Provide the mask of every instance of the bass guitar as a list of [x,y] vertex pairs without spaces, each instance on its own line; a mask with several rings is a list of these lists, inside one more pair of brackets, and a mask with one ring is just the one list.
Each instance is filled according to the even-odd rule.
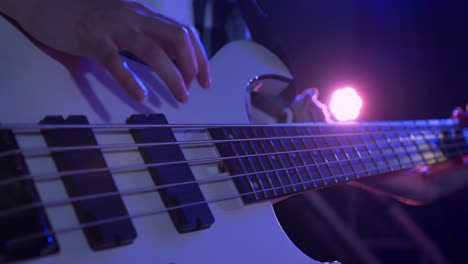
[[4,19],[0,18],[1,45],[0,72],[0,261],[20,263],[156,263],[173,264],[196,263],[316,263],[296,248],[283,231],[275,215],[271,201],[305,191],[414,167],[447,161],[467,154],[468,132],[455,120],[435,120],[346,124],[308,123],[281,124],[255,123],[249,94],[261,85],[252,86],[267,74],[286,79],[292,78],[286,67],[276,56],[255,43],[239,42],[228,44],[211,60],[212,88],[204,92],[196,83],[190,88],[191,96],[187,104],[182,105],[177,102],[151,69],[129,60],[128,64],[150,88],[148,98],[142,103],[132,100],[99,64],[91,61],[58,55],[35,44]]

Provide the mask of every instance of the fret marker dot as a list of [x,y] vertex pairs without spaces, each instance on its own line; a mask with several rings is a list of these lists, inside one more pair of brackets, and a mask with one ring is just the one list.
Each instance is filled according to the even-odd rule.
[[259,189],[259,186],[257,182],[253,182],[253,185],[254,189]]

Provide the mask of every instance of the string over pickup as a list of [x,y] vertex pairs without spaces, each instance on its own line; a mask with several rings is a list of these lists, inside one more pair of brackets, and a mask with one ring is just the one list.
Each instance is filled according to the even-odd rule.
[[[152,166],[148,169],[155,184],[158,186],[177,183],[193,182],[176,186],[164,188],[158,191],[166,207],[176,207],[186,204],[197,203],[197,205],[187,206],[177,209],[169,211],[170,217],[178,232],[183,233],[194,231],[210,227],[214,222],[214,218],[208,205],[197,183],[193,183],[195,178],[188,164],[175,164],[177,165],[156,166]],[[162,145],[164,146],[144,147],[139,148],[139,149],[146,164],[152,164],[168,162],[186,161],[183,153],[178,145]],[[131,129],[132,135],[136,143],[176,142],[176,139],[172,132],[171,128],[159,127],[152,127],[154,128]],[[146,124],[150,125],[161,124],[169,124],[163,114],[153,114],[148,116],[142,115],[133,115],[127,121],[128,124]]]

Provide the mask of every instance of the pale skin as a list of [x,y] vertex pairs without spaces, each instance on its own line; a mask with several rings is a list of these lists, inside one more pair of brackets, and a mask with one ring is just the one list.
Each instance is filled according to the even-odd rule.
[[24,30],[38,41],[52,48],[69,54],[92,58],[100,62],[131,96],[138,100],[142,100],[147,94],[146,88],[142,86],[138,79],[124,63],[118,52],[122,50],[126,50],[145,60],[158,74],[167,85],[175,97],[181,102],[187,102],[189,94],[188,88],[193,80],[197,79],[202,87],[207,88],[211,85],[209,66],[207,56],[201,43],[191,27],[164,16],[149,8],[139,3],[120,0],[3,0],[0,3],[0,11],[18,22]]
[[[139,3],[121,0],[0,0],[0,12],[17,21],[24,30],[38,41],[52,48],[65,53],[94,59],[100,62],[131,96],[139,101],[146,97],[147,92],[135,74],[125,65],[118,52],[122,50],[126,50],[145,60],[157,73],[180,102],[187,102],[189,95],[188,88],[195,79],[206,89],[211,85],[209,65],[203,46],[190,26],[181,24],[150,9]],[[353,183],[358,186],[391,194],[406,202],[415,203],[428,202],[461,188],[468,183],[468,158],[392,174]]]

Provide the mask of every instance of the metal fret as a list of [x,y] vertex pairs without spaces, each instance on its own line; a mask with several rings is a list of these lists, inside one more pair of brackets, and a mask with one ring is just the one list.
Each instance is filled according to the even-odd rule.
[[[320,173],[320,175],[325,184],[326,185],[330,184],[337,183],[337,181],[334,177],[333,178],[334,174],[330,167],[329,162],[323,154],[321,150],[314,150],[310,152],[309,152]],[[323,143],[321,146],[317,141],[321,139],[318,137],[314,138],[307,138],[307,141],[311,142],[311,146],[312,145],[316,148],[324,148]],[[322,169],[324,166],[326,171],[328,171],[330,177],[327,177],[324,173]],[[308,130],[310,134],[320,134],[318,133],[314,133],[317,131],[311,131],[311,126]],[[330,183],[327,181],[331,179],[333,182]],[[316,161],[319,160],[318,162]],[[323,165],[318,165],[321,164]]]
[[362,123],[355,125],[328,125],[318,124],[291,126],[259,126],[215,128],[209,129],[210,133],[215,135],[216,145],[222,157],[227,157],[224,163],[231,174],[243,173],[247,175],[233,180],[241,193],[252,191],[250,197],[243,199],[248,203],[284,195],[295,192],[365,177],[442,161],[457,157],[466,145],[463,136],[460,142],[458,137],[461,130],[455,127],[456,123],[446,121],[434,122],[422,122],[396,122]]
[[[368,144],[361,134],[361,135],[358,136],[363,144],[364,144],[364,148],[366,151],[368,156],[370,157],[369,160],[372,161],[375,167],[375,169],[381,172],[377,162],[376,163],[375,158],[373,154],[368,145]],[[376,174],[374,173],[373,173],[368,170],[369,174],[370,175]],[[361,128],[366,132],[366,128],[364,127]],[[372,169],[371,171],[373,171]],[[367,166],[366,167],[367,169]]]
[[425,133],[425,131],[430,131],[431,129],[430,125],[428,122],[424,122],[424,126],[420,127],[415,133],[416,137],[417,137],[420,144],[418,144],[423,153],[423,155],[427,160],[429,163],[433,163],[437,162],[437,157],[436,159],[435,154],[432,150],[431,144],[430,143],[427,139]]
[[[328,152],[330,150],[318,150],[317,153],[319,153],[322,159],[326,164],[326,168],[327,168],[334,183],[338,183],[338,181],[336,177],[334,176],[336,175],[331,166],[330,167],[330,162],[331,162],[324,153],[324,152]],[[318,148],[325,148],[329,147],[325,140],[322,138],[313,138],[313,140]],[[320,134],[322,134],[320,130],[320,128],[319,127]],[[318,142],[323,142],[321,143],[316,143]],[[337,173],[340,174],[341,172]]]
[[[300,174],[297,168],[295,168],[290,170],[286,170],[285,172],[294,188],[294,191],[297,191],[296,185],[302,185],[302,189],[306,191],[306,187],[303,182],[300,176]],[[296,146],[292,144],[290,139],[278,139],[280,147],[285,151],[298,150],[299,150],[298,146]],[[297,153],[287,153],[289,154],[285,154],[286,158],[286,162],[281,159],[280,157],[280,161],[284,167],[295,167],[297,166],[295,162],[292,158],[291,156],[294,155],[297,157]],[[273,133],[276,137],[283,136],[281,137],[286,137],[291,136],[288,132],[286,128],[276,128],[278,129],[273,129]],[[293,171],[296,177],[299,181],[299,183],[294,182],[290,175],[289,171]],[[289,146],[284,145],[286,140]],[[279,131],[283,133],[278,133]]]
[[[285,186],[282,181],[277,171],[276,170],[273,174],[276,176],[276,180],[277,180],[281,188],[282,192],[282,194],[286,194],[288,193]],[[261,158],[259,159],[266,161],[266,162],[269,167],[268,169],[275,169],[275,167],[272,162],[271,160],[271,156],[261,156]],[[267,151],[264,144],[264,140],[258,140],[260,141],[259,145],[260,149],[261,147],[262,153],[272,153],[268,151]],[[264,135],[259,135],[257,130],[253,129],[252,131],[256,138],[257,137],[264,137]],[[278,186],[274,188],[277,189]]]
[[[351,157],[344,147],[341,147],[342,151],[346,157],[346,159],[354,175],[356,175],[356,179],[360,178],[359,177],[359,173],[357,172],[364,170],[365,168],[366,167],[362,166],[362,169],[358,169],[357,171],[351,159],[356,159],[356,157]],[[339,138],[341,138],[341,143],[338,139],[339,144],[346,145],[352,145],[352,143],[348,136],[343,136]],[[359,155],[356,154],[358,161],[362,163],[362,161]],[[356,152],[356,148],[352,148],[353,151]],[[354,154],[352,150],[351,153],[353,153]]]
[[[269,172],[264,173],[264,174],[270,187],[268,191],[266,192],[272,192],[274,197],[278,195],[276,191],[277,187],[273,183],[270,176],[270,172]],[[255,154],[261,154],[256,150],[261,148],[260,144],[256,141],[245,141],[248,142],[248,146],[253,150]],[[259,156],[255,156],[255,161],[260,165],[261,169],[261,171],[265,171],[270,170],[265,167],[263,162]],[[256,136],[250,128],[244,130],[244,135],[248,138],[253,138]],[[251,134],[248,132],[252,132]]]
[[[342,175],[344,175],[345,181],[349,181],[348,175],[346,173],[342,167],[341,163],[339,158],[333,150],[329,150],[330,153],[332,154],[336,161],[337,166],[340,172],[337,174]],[[324,133],[331,136],[326,137],[325,140],[324,139],[326,145],[331,148],[332,147],[337,147],[330,144],[330,141],[332,138],[330,131],[329,132],[327,128]],[[338,180],[334,175],[334,179],[338,182]],[[323,128],[322,127],[321,132],[323,132]]]
[[[413,138],[415,137],[411,134],[411,133],[408,126],[404,125],[403,128],[404,132],[400,132],[400,134],[405,134],[408,138],[407,140],[402,143],[405,145],[406,149],[410,156],[413,161],[413,167],[421,165],[427,165],[427,163],[424,159],[419,150],[419,149],[414,142]],[[415,149],[417,153],[411,153],[408,147],[408,145],[409,145]],[[416,160],[415,157],[417,157],[421,160],[420,161]],[[413,125],[413,123],[410,124]]]
[[404,149],[406,154],[407,154],[410,159],[412,165],[411,166],[411,167],[415,167],[417,163],[417,161],[415,161],[413,155],[409,152],[408,148],[405,143],[406,141],[405,142],[401,136],[399,136],[399,139]]
[[[362,170],[357,170],[366,173],[368,177],[369,176],[372,175],[370,171],[368,170],[367,169],[366,164],[364,161],[365,159],[359,150],[358,147],[355,146],[355,144],[360,144],[362,143],[359,137],[357,136],[347,136],[347,140],[353,145],[353,149],[357,156],[362,167]],[[358,179],[359,177],[359,172],[357,175]],[[357,132],[357,129],[352,130]]]
[[401,164],[400,158],[393,145],[392,144],[391,130],[387,127],[381,127],[382,134],[380,142],[382,148],[383,146],[384,150],[384,151],[387,156],[387,160],[391,169],[391,171],[398,171],[402,169],[403,167],[402,162]]
[[[295,138],[293,139],[287,139],[281,143],[287,142],[285,143],[289,144],[295,149],[305,150],[306,148],[299,139]],[[301,172],[298,168],[295,168],[295,173],[303,188],[305,190],[308,188],[302,176],[303,175],[307,174],[307,173],[304,168],[301,169],[305,172]],[[302,165],[297,160],[301,158],[300,157],[299,153],[291,153],[291,154],[287,156],[292,163],[295,167]],[[301,135],[297,127],[295,128],[289,128],[295,131],[291,134],[297,135]],[[286,128],[285,130],[284,130],[288,135],[288,131]]]
[[[311,151],[307,151],[305,157],[311,160],[313,164],[312,167],[313,168],[317,171],[317,175],[319,176],[322,181],[324,186],[328,185],[328,183],[326,179],[326,175],[323,173],[320,165],[316,158],[314,153],[318,152],[313,150]],[[302,140],[305,146],[309,149],[317,147],[315,143],[312,139],[313,138],[306,137],[308,138],[302,138]],[[307,130],[308,134],[312,134],[308,128]]]
[[[399,155],[402,153],[399,153],[395,147],[393,147],[395,152],[399,158],[398,159],[401,165],[402,165],[402,169],[405,169],[415,167],[414,162],[411,156],[402,140],[401,136],[395,128],[393,126],[389,129],[394,132],[392,133],[394,134],[396,139],[398,139],[397,142],[397,143],[399,146],[403,151],[403,155]],[[407,165],[408,163],[409,161],[409,166]],[[407,160],[408,162],[404,161]]]
[[[428,133],[422,132],[423,137],[425,141],[428,145],[433,154],[436,161],[437,162],[442,162],[446,160],[446,159],[442,152],[441,152],[439,147],[437,147],[437,141],[438,137],[437,136],[439,132],[439,131],[436,130],[434,126],[429,123],[428,124]],[[431,138],[427,137],[431,137],[433,138],[435,142],[433,143],[431,142]]]
[[[346,175],[346,180],[352,180],[354,176],[355,177],[358,178],[357,173],[352,164],[351,159],[349,155],[344,146],[350,145],[346,142],[346,138],[343,136],[338,135],[333,137],[333,138],[335,142],[338,147],[337,148],[333,150],[333,152],[337,159],[339,159],[339,164],[342,170],[344,175]],[[347,128],[343,128],[341,129],[346,129],[347,132]]]
[[[267,198],[268,196],[267,191],[266,193],[265,188],[258,174],[256,173],[252,175],[256,178],[256,181],[260,188],[263,192],[264,197],[262,198]],[[242,150],[245,154],[252,154],[256,153],[252,149],[248,150],[245,146],[246,142],[239,142],[239,144]],[[254,166],[252,161],[253,157],[247,157],[248,163],[249,166],[252,172],[256,172],[259,170]],[[238,129],[234,128],[236,135],[241,137],[242,138],[247,138],[242,128],[237,130]],[[258,190],[258,188],[255,189]]]
[[[421,145],[418,143],[417,138],[414,134],[414,132],[410,130],[411,131],[408,131],[410,138],[411,141],[415,147],[416,147],[417,151],[421,157],[421,158],[424,163],[424,165],[429,165],[429,163],[424,154],[423,153],[424,150],[421,149]],[[416,126],[415,125],[414,130],[418,131],[420,129]]]
[[[299,153],[299,156],[304,165],[310,165],[306,167],[306,169],[310,178],[311,178],[314,185],[315,186],[322,186],[326,185],[326,183],[320,170],[312,156],[311,151],[305,151],[307,152],[303,152]],[[323,185],[317,185],[317,180],[312,176],[314,175],[318,175],[319,179],[323,182]],[[300,140],[306,149],[310,148],[303,137]],[[316,172],[317,173],[311,172],[311,167],[313,169],[312,170]],[[309,159],[312,163],[307,162]]]
[[[288,167],[292,167],[292,164],[286,164],[285,160],[283,159],[284,155],[289,155],[287,154],[275,154],[275,155],[271,157],[274,158],[275,163],[271,162],[275,169],[279,169]],[[286,177],[281,177],[281,179],[287,178],[286,179],[288,183],[286,189],[292,189],[292,192],[297,192],[296,185],[293,180],[289,174],[289,169],[285,170],[278,171],[278,175]],[[267,143],[271,149],[275,152],[289,151],[287,148],[281,149],[282,148],[275,143],[277,142],[281,142],[281,140],[275,140],[275,142],[272,141],[274,140],[268,140]],[[265,137],[278,137],[277,130],[281,128],[264,128],[263,127],[262,132]],[[279,162],[279,167],[278,165]]]
[[404,166],[401,161],[399,156],[394,147],[392,144],[392,140],[390,136],[388,135],[391,135],[391,129],[387,127],[385,127],[387,128],[382,130],[384,131],[388,131],[384,133],[386,141],[389,147],[389,148],[392,152],[394,156],[394,158],[398,163],[398,169],[396,170],[400,170],[404,168]]
[[[312,172],[311,172],[309,167],[304,158],[305,156],[306,158],[308,154],[304,152],[300,152],[302,153],[297,153],[296,155],[300,161],[299,166],[305,165],[303,166],[306,166],[300,169],[305,171],[303,172],[305,173],[300,173],[300,175],[307,175],[309,179],[305,179],[305,181],[302,181],[307,185],[312,183],[313,187],[317,187],[316,181],[313,176]],[[297,146],[302,145],[301,149],[307,149],[307,147],[304,143],[303,139],[301,138],[297,138],[299,139],[295,139],[291,140],[295,143],[292,143]],[[299,128],[295,127],[296,131],[298,135],[305,135],[308,133],[305,133],[304,128]]]
[[[387,168],[388,166],[389,171],[385,171],[388,172],[394,171],[390,163],[386,154],[379,143],[379,139],[377,138],[375,134],[371,134],[370,136],[373,141],[375,142],[375,146],[376,146],[378,151],[381,153],[382,158],[386,164]],[[376,131],[382,132],[381,131],[383,130],[379,130],[378,127],[375,127]],[[374,131],[373,129],[372,131]]]
[[[278,174],[282,175],[286,175],[286,177],[289,183],[288,185],[291,187],[293,192],[297,192],[297,190],[294,183],[291,178],[288,172],[288,170],[283,170],[278,173]],[[287,155],[285,154],[275,154],[279,163],[282,165],[276,167],[276,163],[271,163],[274,164],[275,169],[290,167],[292,167],[286,165],[281,157],[281,155]],[[277,146],[272,140],[268,140],[267,143],[272,148],[274,152],[283,151],[288,151],[288,150],[284,148],[279,150]],[[278,134],[276,132],[277,128],[272,129],[266,128],[264,128],[262,132],[267,137],[271,137],[268,132],[267,134],[265,131],[271,131],[274,136],[278,138]],[[280,141],[281,143],[281,140],[277,140]]]
[[[421,139],[415,142],[421,154],[426,162],[426,164],[430,164],[438,162],[438,160],[435,154],[432,150],[431,144],[429,142],[426,138],[424,131],[428,128],[430,131],[430,127],[425,127],[418,129],[415,133],[416,137]],[[422,143],[420,145],[418,141]]]
[[[257,189],[254,185],[249,174],[243,177],[248,180],[249,185],[254,195],[256,200],[259,200],[260,198],[258,194]],[[232,142],[228,145],[232,148],[231,149],[236,156],[242,155],[243,154],[239,153],[235,147],[235,144],[238,144],[238,142]],[[248,173],[244,165],[242,157],[238,159],[242,172],[244,173]],[[227,133],[227,138],[233,139],[236,136],[232,133]]]

